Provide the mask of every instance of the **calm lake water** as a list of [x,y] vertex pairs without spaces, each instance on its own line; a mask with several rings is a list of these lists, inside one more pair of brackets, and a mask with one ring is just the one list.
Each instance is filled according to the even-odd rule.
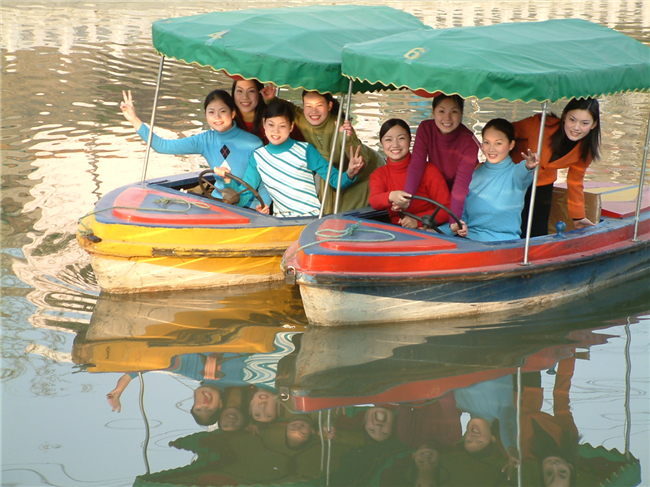
[[[131,4],[95,1],[53,2],[3,1],[2,6],[2,148],[2,486],[248,485],[285,484],[321,475],[321,442],[312,436],[301,450],[286,446],[286,425],[297,411],[317,430],[318,410],[337,428],[330,452],[330,485],[415,485],[416,470],[410,454],[429,441],[441,452],[437,479],[445,485],[500,485],[497,451],[476,458],[455,447],[468,420],[468,395],[492,408],[512,400],[514,378],[521,372],[523,420],[532,431],[532,417],[550,434],[536,432],[536,438],[549,438],[559,431],[577,431],[581,437],[575,455],[579,485],[596,485],[608,479],[618,485],[650,485],[649,364],[650,289],[646,278],[534,316],[337,330],[308,329],[297,291],[281,286],[261,286],[212,292],[118,298],[100,295],[89,261],[75,241],[77,222],[106,192],[141,177],[144,146],[118,111],[122,89],[132,89],[142,119],[149,117],[159,59],[151,46],[151,23],[158,19],[234,8],[305,5],[311,2],[216,2],[146,1]],[[650,3],[643,1],[509,1],[354,2],[388,5],[408,11],[435,28],[569,17],[583,18],[606,25],[650,45]],[[587,180],[638,183],[650,94],[633,93],[602,98],[603,159],[589,169]],[[211,431],[197,424],[189,413],[199,370],[209,355],[221,362],[222,400],[234,408],[261,390],[285,397],[273,422],[260,424],[258,433]],[[230,86],[227,77],[171,61],[165,68],[157,131],[164,136],[188,135],[203,130],[202,99],[210,89]],[[353,114],[359,137],[375,148],[380,123],[389,116],[405,117],[413,126],[429,116],[429,101],[405,94],[355,96]],[[476,129],[496,115],[518,120],[539,109],[539,105],[472,100],[466,105],[465,124]],[[148,177],[195,171],[207,165],[200,157],[152,156]],[[121,412],[113,411],[107,398],[125,372],[140,372],[146,386],[140,407],[141,378],[136,374],[121,395]],[[536,462],[524,459],[521,485],[540,485]],[[502,413],[498,429],[502,444],[511,440],[516,425],[509,413]],[[373,441],[366,419],[388,432],[386,441]],[[328,461],[324,461],[321,485],[326,485]],[[283,95],[299,101],[296,92]]]

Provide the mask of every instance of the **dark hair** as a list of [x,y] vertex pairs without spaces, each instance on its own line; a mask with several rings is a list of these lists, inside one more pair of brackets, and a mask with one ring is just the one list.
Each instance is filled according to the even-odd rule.
[[[262,124],[264,112],[266,107],[266,103],[261,95],[259,95],[257,105],[254,110],[254,115],[252,127],[252,133],[259,136],[262,132]],[[257,89],[258,93],[264,88],[264,85],[256,79],[245,80],[234,80],[231,89],[231,94],[234,101],[235,92],[238,81],[252,81]],[[247,131],[247,128],[243,118],[243,115],[237,107],[237,114],[236,118],[237,124],[240,128]]]
[[549,457],[556,457],[561,458],[567,462],[571,467],[570,484],[572,486],[576,484],[577,466],[579,458],[579,446],[580,436],[577,431],[570,431],[566,430],[562,432],[559,442],[545,430],[543,429],[537,421],[532,419],[533,435],[530,445],[531,453],[539,461],[542,478],[543,476],[543,468],[541,467],[543,460]]
[[407,131],[410,141],[411,137],[411,130],[408,124],[402,119],[392,118],[383,123],[380,129],[379,134],[379,139],[380,141],[389,130],[396,126],[399,126],[403,128]]
[[509,142],[515,141],[515,130],[513,124],[507,120],[502,118],[497,118],[491,120],[486,123],[482,130],[482,137],[485,133],[485,131],[491,128],[499,131],[503,133],[507,138]]
[[464,100],[461,96],[456,94],[450,95],[441,94],[433,98],[432,105],[432,111],[444,100],[449,98],[453,100],[457,105],[463,114],[464,108]]
[[[332,103],[332,107],[330,111],[333,115],[338,115],[340,108],[340,104],[338,100],[329,92],[324,94],[314,90],[313,91],[303,90],[302,95],[302,100],[308,94],[315,94],[323,97],[328,104],[331,102]],[[345,114],[343,112],[342,117],[345,118]]]
[[210,92],[206,97],[204,101],[204,111],[207,110],[208,105],[212,102],[216,100],[220,100],[225,104],[233,111],[238,112],[236,105],[231,95],[226,91],[221,89],[217,89]]
[[210,426],[215,424],[218,420],[221,412],[221,408],[216,409],[215,412],[205,419],[200,418],[194,411],[193,407],[190,412],[196,423],[202,426]]
[[600,156],[600,128],[599,103],[596,98],[579,98],[581,99],[572,98],[565,107],[562,113],[559,128],[551,137],[551,148],[553,153],[560,152],[563,143],[567,140],[565,129],[565,119],[568,112],[574,110],[587,110],[591,115],[596,125],[580,142],[580,157],[585,162],[591,154],[592,159],[598,159]]
[[289,123],[293,123],[295,118],[294,114],[294,110],[293,106],[284,100],[276,99],[266,107],[263,118],[266,119],[277,117],[283,117],[287,119]]

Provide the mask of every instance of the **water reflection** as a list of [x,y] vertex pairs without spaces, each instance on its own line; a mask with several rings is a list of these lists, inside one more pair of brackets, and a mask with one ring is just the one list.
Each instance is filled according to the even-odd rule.
[[[418,400],[413,422],[424,436],[433,431],[423,420],[432,418],[426,411],[442,409],[456,389],[471,385],[459,381],[480,374],[513,375],[520,364],[530,367],[534,356],[548,361],[539,368],[544,396],[542,411],[552,415],[554,377],[544,372],[555,352],[559,361],[573,352],[567,334],[618,335],[606,343],[579,350],[569,398],[576,425],[595,447],[624,450],[625,330],[620,326],[601,331],[593,329],[618,324],[622,316],[647,313],[648,293],[634,304],[634,296],[647,287],[647,280],[635,289],[613,289],[620,302],[596,307],[604,315],[589,314],[590,301],[564,318],[543,318],[546,331],[528,329],[519,321],[519,333],[482,329],[493,323],[475,323],[434,328],[385,329],[376,336],[369,328],[333,337],[304,327],[299,300],[258,289],[233,295],[163,295],[122,300],[100,296],[89,262],[74,240],[78,220],[109,190],[140,178],[143,144],[125,124],[117,106],[121,89],[135,89],[147,119],[159,60],[151,46],[151,23],[157,19],[227,9],[270,6],[267,1],[184,2],[172,1],[117,3],[100,1],[2,2],[2,133],[2,483],[8,485],[154,485],[166,481],[173,485],[200,479],[190,473],[203,467],[218,486],[218,470],[209,471],[210,462],[259,468],[280,482],[288,481],[272,474],[273,463],[256,462],[255,450],[234,451],[220,446],[220,438],[233,437],[232,445],[245,445],[253,422],[246,407],[257,386],[245,378],[278,368],[274,386],[282,400],[277,420],[259,426],[260,436],[274,433],[283,453],[273,457],[292,472],[307,472],[324,485],[327,475],[320,469],[320,439],[314,435],[303,455],[281,446],[289,418],[311,416],[307,426],[317,430],[318,412],[306,406],[317,401],[333,401],[318,408],[336,425],[348,420],[341,415],[347,411],[361,422],[369,403],[405,407]],[[536,1],[458,0],[451,2],[376,2],[408,11],[435,28],[566,17],[586,18],[623,32],[647,44],[650,40],[650,3],[630,0],[608,2],[543,0]],[[603,160],[589,168],[587,180],[636,181],[649,97],[645,92],[603,98]],[[201,381],[165,371],[177,357],[216,355],[217,362],[235,353],[245,385],[223,386],[223,406],[239,410],[245,418],[240,431],[207,430],[190,416],[194,391]],[[212,71],[170,62],[165,70],[158,118],[161,135],[194,133],[202,128],[201,96],[215,88],[229,88],[230,81]],[[380,120],[397,115],[415,124],[429,116],[429,104],[406,92],[389,97],[380,94],[355,97],[352,109],[360,138],[375,148]],[[633,327],[631,409],[633,454],[648,462],[647,417],[648,317]],[[140,371],[147,386],[143,401],[150,428],[150,475],[135,478],[146,470],[141,458],[144,428],[138,405],[139,378],[133,379],[120,397],[122,413],[112,412],[106,396],[124,374]],[[371,483],[389,483],[393,471],[408,485],[415,474],[409,451],[419,447],[393,436],[401,450],[392,458],[381,456]],[[505,106],[489,101],[471,101],[467,123],[476,127],[497,115],[519,120],[538,109],[537,104]],[[199,158],[157,155],[149,166],[150,177],[196,171],[205,163]],[[341,427],[332,444],[363,435],[360,423]],[[206,445],[193,462],[193,448],[203,437]],[[346,471],[330,463],[331,481]],[[273,2],[277,7],[318,2]],[[397,429],[410,416],[397,414]],[[503,339],[511,348],[490,348]],[[599,448],[594,455],[601,459],[609,454]],[[634,486],[635,477],[619,483]],[[429,384],[425,395],[416,386]]]
[[[551,480],[571,480],[571,485],[636,485],[640,480],[640,464],[631,454],[582,441],[571,404],[577,390],[571,385],[577,361],[588,363],[590,349],[619,337],[609,332],[615,324],[629,324],[629,319],[621,320],[616,298],[600,292],[582,302],[592,313],[586,315],[572,306],[522,318],[515,315],[486,319],[349,328],[307,327],[298,296],[292,288],[273,283],[216,292],[114,296],[100,295],[88,328],[76,335],[71,358],[88,373],[113,373],[115,387],[107,392],[107,409],[137,408],[120,400],[131,381],[147,383],[151,372],[164,372],[170,382],[179,376],[193,392],[183,408],[204,431],[168,438],[171,450],[192,452],[195,456],[187,465],[173,468],[163,466],[134,478],[134,485],[224,486],[229,485],[358,485],[403,486],[568,485]],[[625,285],[620,291],[638,296],[639,282]],[[148,395],[165,398],[164,390],[148,390]]]

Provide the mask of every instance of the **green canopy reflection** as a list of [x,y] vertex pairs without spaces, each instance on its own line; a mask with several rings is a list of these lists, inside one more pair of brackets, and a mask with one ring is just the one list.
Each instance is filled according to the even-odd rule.
[[[346,43],[367,41],[403,32],[429,28],[414,16],[403,11],[383,6],[334,5],[268,9],[250,9],[237,11],[217,12],[193,16],[160,20],[153,23],[153,45],[160,54],[182,61],[225,71],[230,75],[257,79],[262,82],[273,82],[278,85],[336,93],[348,90],[348,80],[341,74],[341,50]],[[358,82],[353,91],[365,91],[373,88]]]
[[368,42],[347,45],[343,52],[343,74],[357,81],[361,80],[389,88],[421,89],[431,92],[441,91],[447,94],[514,101],[556,101],[563,98],[597,96],[620,92],[650,90],[650,47],[612,29],[580,19],[559,19],[540,22],[507,23],[485,26],[412,31]]

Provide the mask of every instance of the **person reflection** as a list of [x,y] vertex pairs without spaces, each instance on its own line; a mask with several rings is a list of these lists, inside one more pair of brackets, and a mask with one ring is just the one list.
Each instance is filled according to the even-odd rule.
[[541,377],[539,372],[525,373],[522,377],[522,433],[522,456],[525,479],[548,487],[567,487],[576,484],[579,441],[580,437],[569,406],[569,391],[575,365],[575,356],[561,360],[557,365],[553,390],[553,415],[542,411],[543,399],[543,390],[541,386]]
[[386,468],[380,469],[379,484],[380,487],[392,487],[396,486],[413,487],[432,487],[441,485],[442,478],[440,466],[440,453],[438,447],[432,442],[430,443],[421,445],[414,451],[410,448],[404,452],[399,453],[392,459],[385,463]]
[[250,390],[250,387],[235,386],[226,388],[224,392],[225,398],[223,409],[219,416],[219,428],[224,431],[237,431],[247,426],[250,421],[250,416],[246,411],[245,404],[247,404]]
[[363,408],[350,408],[352,415],[340,415],[335,422],[337,438],[345,431],[352,440],[348,443],[355,446],[339,460],[340,468],[332,474],[332,485],[366,485],[377,472],[378,468],[393,455],[405,449],[395,435],[397,422],[395,406],[387,404],[373,405],[364,412]]
[[516,414],[514,402],[513,376],[507,375],[496,379],[477,383],[465,388],[454,389],[453,393],[458,411],[469,412],[471,418],[467,424],[466,430],[461,441],[453,446],[450,452],[441,456],[441,468],[450,473],[449,485],[477,486],[506,484],[511,477],[515,467],[519,466],[518,453],[516,447]]
[[380,442],[385,441],[392,437],[395,431],[396,422],[395,411],[387,407],[373,407],[366,411],[364,419],[364,430],[373,441]]
[[[196,354],[186,354],[173,357],[171,366],[163,370],[194,380],[199,381],[199,386],[193,391],[193,404],[190,411],[197,424],[204,426],[215,425],[219,419],[223,405],[224,389],[228,387],[247,387],[250,382],[261,380],[257,385],[260,389],[255,392],[250,401],[250,407],[248,411],[255,420],[262,422],[268,422],[275,419],[275,412],[274,389],[265,382],[265,376],[257,377],[254,367],[250,367],[247,361],[252,354],[218,353],[198,353]],[[137,373],[126,373],[119,379],[115,388],[107,394],[107,400],[113,411],[121,412],[121,395]],[[236,414],[231,407],[229,415]],[[260,418],[254,418],[253,410]]]

